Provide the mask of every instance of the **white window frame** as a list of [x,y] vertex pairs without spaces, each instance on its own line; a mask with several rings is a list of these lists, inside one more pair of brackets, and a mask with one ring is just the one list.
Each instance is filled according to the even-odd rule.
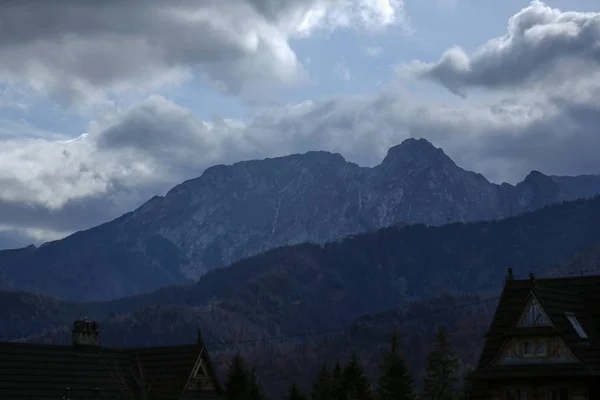
[[565,312],[565,316],[575,330],[579,337],[583,339],[588,339],[588,335],[587,334],[579,322],[574,313],[570,312]]

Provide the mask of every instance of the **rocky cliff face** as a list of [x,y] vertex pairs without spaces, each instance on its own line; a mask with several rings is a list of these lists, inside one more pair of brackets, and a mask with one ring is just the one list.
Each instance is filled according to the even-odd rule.
[[440,149],[423,139],[409,139],[391,149],[381,164],[373,168],[365,168],[346,161],[340,154],[316,152],[270,159],[240,162],[229,166],[220,165],[209,168],[199,177],[176,186],[163,197],[154,197],[136,210],[108,223],[40,247],[0,252],[0,286],[38,291],[71,299],[86,300],[106,299],[152,290],[162,286],[190,282],[211,270],[278,246],[304,242],[322,243],[400,223],[442,224],[452,222],[502,218],[538,208],[554,202],[600,193],[600,177],[550,177],[534,171],[517,186],[492,184],[481,175],[460,168]]

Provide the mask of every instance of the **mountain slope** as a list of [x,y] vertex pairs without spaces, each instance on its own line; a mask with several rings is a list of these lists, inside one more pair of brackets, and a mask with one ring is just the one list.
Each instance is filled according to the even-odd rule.
[[[0,292],[0,319],[7,327],[0,327],[0,336],[10,339],[40,333],[42,323],[47,323],[47,329],[63,326],[67,329],[74,318],[82,314],[104,321],[123,314],[140,313],[134,318],[127,317],[115,326],[114,335],[134,321],[151,324],[152,310],[168,307],[180,308],[188,313],[203,315],[207,325],[205,333],[216,339],[229,341],[235,339],[233,326],[247,332],[262,332],[273,335],[309,330],[318,330],[347,325],[357,316],[396,307],[403,307],[413,301],[428,299],[441,293],[494,295],[501,289],[508,267],[514,267],[517,277],[526,277],[530,271],[542,276],[553,274],[558,269],[567,271],[566,263],[574,263],[573,269],[578,269],[583,257],[590,264],[600,245],[600,196],[590,200],[580,200],[546,207],[540,210],[499,221],[470,223],[456,223],[438,227],[419,225],[385,229],[324,245],[307,244],[283,247],[237,262],[230,267],[212,271],[193,285],[164,288],[151,293],[105,302],[75,303],[18,292]],[[139,338],[121,335],[119,344],[136,344]],[[189,318],[187,329],[191,331],[199,319]],[[109,339],[111,328],[105,326],[103,336]],[[30,319],[37,314],[35,325]],[[142,340],[158,340],[149,336]],[[178,336],[171,336],[169,340],[177,340]]]
[[451,221],[467,221],[497,219],[536,209],[550,203],[588,195],[600,187],[600,177],[572,178],[546,176],[536,171],[516,186],[491,184],[481,175],[461,169],[439,149],[423,139],[409,139],[391,149],[381,164],[372,168],[364,168],[348,162],[339,154],[318,152],[211,167],[199,177],[176,186],[163,197],[155,197],[136,210],[105,224],[35,248],[29,248],[0,252],[0,287],[42,292],[72,300],[102,300],[149,291],[171,284],[187,283],[214,269],[279,246],[305,242],[323,243],[401,223],[421,223],[438,225]]

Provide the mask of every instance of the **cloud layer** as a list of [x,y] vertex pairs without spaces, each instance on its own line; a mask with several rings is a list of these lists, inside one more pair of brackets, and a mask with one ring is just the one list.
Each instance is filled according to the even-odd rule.
[[215,164],[322,149],[341,153],[350,160],[363,165],[373,165],[380,162],[388,148],[411,136],[426,137],[445,149],[460,165],[478,171],[497,181],[522,179],[531,168],[557,174],[576,174],[600,171],[596,149],[600,147],[600,137],[593,128],[600,121],[599,94],[589,96],[590,102],[573,102],[568,95],[558,100],[555,96],[543,98],[522,96],[491,99],[486,102],[438,103],[416,103],[393,87],[376,96],[343,97],[264,111],[247,123],[230,120],[201,121],[190,111],[160,96],[151,96],[146,101],[103,120],[91,123],[89,132],[74,140],[56,141],[38,139],[15,141],[10,147],[6,141],[0,149],[0,212],[2,220],[14,227],[68,232],[102,222],[130,210],[156,193],[161,194],[180,181],[200,175],[205,168]]
[[308,36],[319,30],[350,26],[376,30],[402,21],[402,0],[225,0],[119,1],[115,0],[74,2],[69,0],[46,2],[24,0],[3,3],[0,19],[0,83],[21,84],[51,96],[66,105],[107,101],[106,94],[148,90],[168,84],[181,83],[199,69],[214,87],[227,92],[236,93],[248,86],[273,82],[289,84],[303,79],[303,69],[288,41],[291,37]]

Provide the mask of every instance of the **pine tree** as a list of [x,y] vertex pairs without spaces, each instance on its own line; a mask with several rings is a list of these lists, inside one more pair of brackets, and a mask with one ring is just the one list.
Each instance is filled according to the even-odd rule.
[[359,361],[357,354],[353,352],[347,364],[342,371],[342,384],[343,390],[346,394],[346,398],[352,400],[370,400],[371,396],[370,383],[368,377],[366,377]]
[[400,340],[399,336],[395,327],[389,342],[391,347],[384,353],[383,362],[380,367],[380,375],[377,388],[376,396],[377,400],[411,400],[415,399],[415,393],[413,379],[404,359],[399,353],[398,349]]
[[225,382],[225,386],[228,400],[243,400],[246,398],[249,380],[249,379],[243,358],[238,352],[232,359]]
[[312,385],[311,400],[330,400],[333,396],[332,379],[332,375],[329,371],[326,364],[323,363],[319,372]]
[[287,395],[285,396],[285,400],[307,400],[305,395],[301,392],[299,388],[295,382],[293,382],[288,391]]
[[471,365],[462,363],[460,369],[461,379],[459,391],[458,396],[458,400],[468,400],[470,392],[472,388],[472,385],[470,381],[466,380],[466,378],[475,368]]
[[453,352],[446,328],[440,325],[437,335],[435,348],[431,351],[427,357],[422,395],[423,400],[453,400],[456,396],[457,373],[460,365],[458,359]]
[[332,371],[331,390],[332,398],[336,400],[346,400],[347,394],[344,385],[342,373],[343,372],[340,363],[336,362]]
[[248,376],[247,383],[246,394],[245,399],[250,400],[266,400],[266,397],[262,389],[257,380],[256,374],[254,368],[246,375]]

